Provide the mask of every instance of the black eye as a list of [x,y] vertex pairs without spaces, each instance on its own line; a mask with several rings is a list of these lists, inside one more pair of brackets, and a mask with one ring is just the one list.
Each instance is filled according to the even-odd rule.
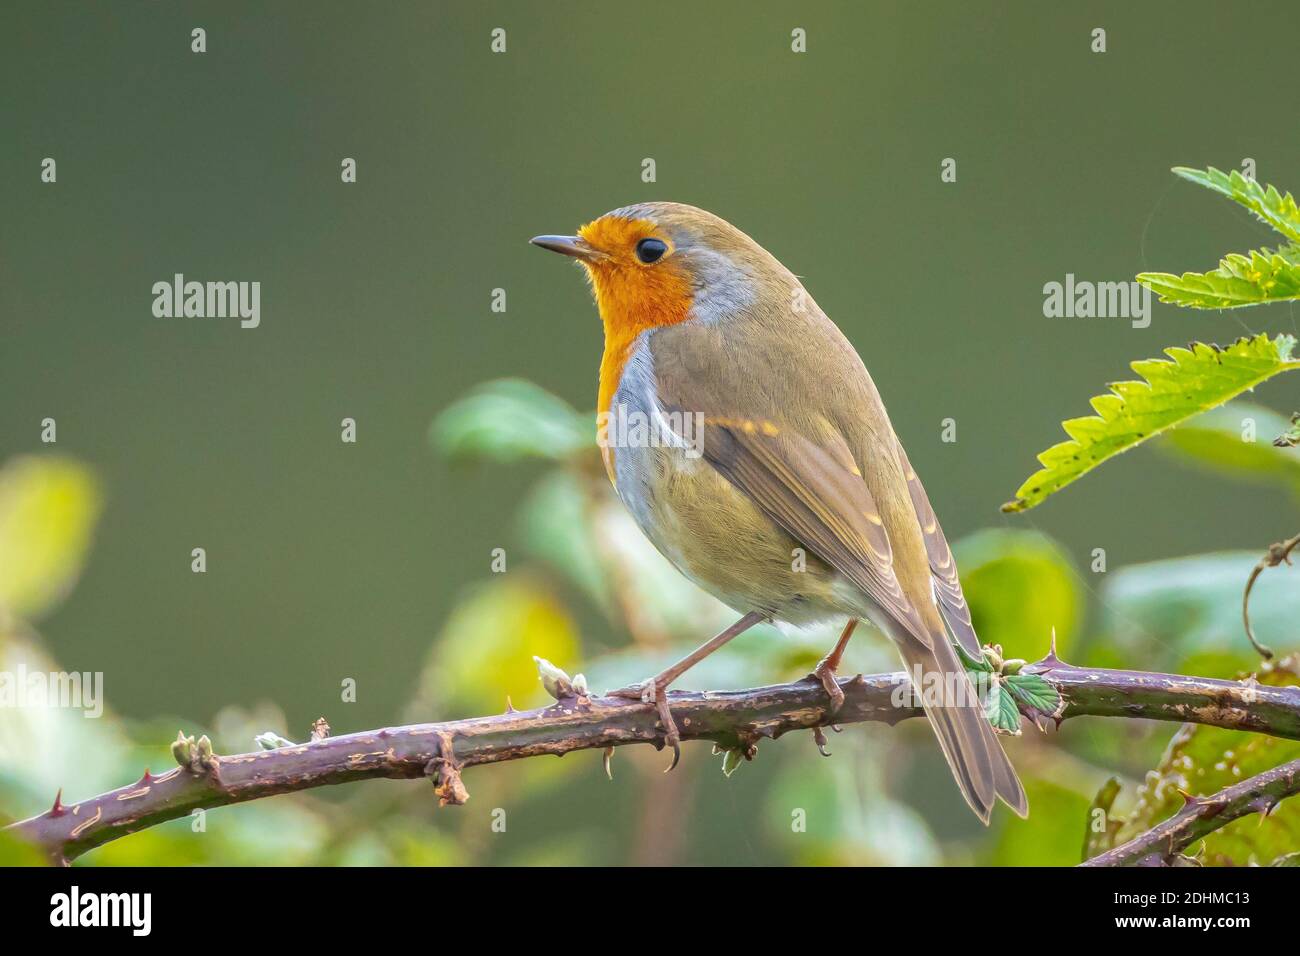
[[635,249],[637,258],[643,263],[650,264],[660,259],[667,252],[667,244],[658,238],[645,238],[638,242]]

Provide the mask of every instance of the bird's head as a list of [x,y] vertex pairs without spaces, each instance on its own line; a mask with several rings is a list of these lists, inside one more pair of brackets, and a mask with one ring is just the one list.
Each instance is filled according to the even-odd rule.
[[666,202],[646,202],[614,210],[582,226],[575,236],[548,235],[532,238],[532,244],[575,258],[587,273],[607,333],[624,339],[648,328],[679,323],[691,318],[710,319],[747,306],[770,285],[787,299],[793,276],[751,238],[719,217],[693,206]]

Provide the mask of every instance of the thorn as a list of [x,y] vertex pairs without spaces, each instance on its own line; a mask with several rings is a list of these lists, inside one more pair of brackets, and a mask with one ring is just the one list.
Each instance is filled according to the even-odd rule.
[[1198,797],[1180,788],[1175,788],[1182,797],[1184,802],[1184,808],[1191,806],[1198,806],[1201,802]]
[[49,816],[57,818],[67,813],[61,801],[62,789],[60,788],[57,792],[54,802],[49,812]]
[[604,747],[603,756],[603,767],[608,779],[612,781],[612,757],[614,753],[614,746]]
[[826,749],[827,741],[825,734],[820,726],[816,726],[812,728],[814,741],[819,752],[824,757],[830,757],[831,753]]
[[1049,650],[1046,656],[1031,666],[1043,671],[1049,670],[1056,666],[1067,666],[1065,662],[1058,656],[1056,627],[1054,625],[1051,630],[1051,634]]
[[140,779],[139,784],[148,784],[152,782],[153,778],[148,767],[146,767],[142,776]]
[[832,723],[828,725],[832,731],[838,734],[843,733],[843,728],[841,725]]
[[513,705],[510,695],[506,695],[506,708],[504,712],[506,714],[510,714],[518,712]]

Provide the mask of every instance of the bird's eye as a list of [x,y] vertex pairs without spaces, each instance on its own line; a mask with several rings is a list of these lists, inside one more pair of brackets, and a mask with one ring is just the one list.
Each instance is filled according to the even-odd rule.
[[667,251],[667,244],[662,240],[655,238],[646,238],[639,241],[636,246],[635,251],[638,260],[646,264],[654,263],[662,257]]

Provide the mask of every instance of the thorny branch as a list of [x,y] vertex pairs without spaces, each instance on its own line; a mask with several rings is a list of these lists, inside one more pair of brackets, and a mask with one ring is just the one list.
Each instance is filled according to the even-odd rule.
[[1124,844],[1090,858],[1080,865],[1088,867],[1121,866],[1164,866],[1177,857],[1181,851],[1210,833],[1241,817],[1258,812],[1266,816],[1285,798],[1300,792],[1300,759],[1271,769],[1212,795],[1204,796],[1186,796],[1184,807],[1175,815]]
[[[664,745],[655,706],[620,698],[587,696],[584,681],[560,687],[561,699],[551,707],[455,721],[411,725],[316,739],[271,750],[230,755],[215,754],[206,738],[180,737],[172,746],[178,766],[163,775],[146,774],[130,785],[68,805],[59,796],[50,810],[8,828],[43,849],[54,862],[66,863],[99,845],[193,812],[290,792],[370,778],[431,778],[440,804],[464,804],[469,797],[460,772],[477,765],[587,749],[604,749],[633,744]],[[1061,695],[1061,708],[1049,717],[1034,713],[1039,726],[1087,715],[1191,722],[1300,740],[1300,688],[1165,674],[1075,667],[1052,655],[1020,671],[1040,675]],[[909,694],[906,675],[893,673],[840,679],[845,702],[832,716],[824,686],[815,678],[749,690],[670,693],[670,703],[684,740],[707,740],[737,756],[752,760],[760,740],[809,729],[818,737],[822,726],[868,721],[892,724],[923,713]]]

